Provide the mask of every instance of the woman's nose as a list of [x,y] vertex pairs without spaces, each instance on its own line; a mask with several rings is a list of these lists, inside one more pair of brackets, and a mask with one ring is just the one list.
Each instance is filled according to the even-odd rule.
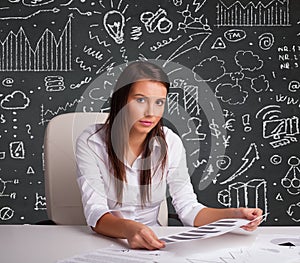
[[147,105],[145,111],[145,116],[151,116],[155,115],[155,113],[154,104],[152,103],[147,103]]

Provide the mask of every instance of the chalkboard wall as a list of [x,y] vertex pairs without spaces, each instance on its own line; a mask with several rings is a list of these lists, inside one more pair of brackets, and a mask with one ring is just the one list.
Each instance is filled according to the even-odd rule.
[[50,119],[60,114],[77,111],[108,111],[111,92],[116,78],[126,64],[136,60],[149,60],[162,66],[170,77],[171,87],[166,106],[165,123],[173,128],[181,137],[186,148],[189,169],[194,187],[200,201],[206,205],[216,207],[258,206],[268,213],[265,225],[300,225],[300,126],[299,122],[300,102],[300,79],[299,75],[300,51],[300,1],[294,0],[188,0],[150,1],[132,0],[1,0],[0,5],[0,173],[0,223],[5,224],[35,223],[47,219],[44,186],[43,143],[44,132]]

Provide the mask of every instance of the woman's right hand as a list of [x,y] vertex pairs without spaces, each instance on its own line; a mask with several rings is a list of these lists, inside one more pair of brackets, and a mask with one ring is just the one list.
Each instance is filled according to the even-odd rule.
[[136,249],[140,248],[144,248],[150,250],[160,249],[165,247],[165,243],[159,239],[151,229],[145,225],[131,220],[126,220],[125,226],[125,230],[124,230],[126,238],[129,244],[130,248]]

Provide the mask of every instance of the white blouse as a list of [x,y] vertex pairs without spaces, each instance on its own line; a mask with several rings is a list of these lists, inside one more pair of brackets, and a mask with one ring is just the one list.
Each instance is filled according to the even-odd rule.
[[[159,225],[157,220],[159,209],[161,202],[165,200],[168,186],[169,193],[172,198],[172,203],[180,219],[184,225],[192,226],[196,215],[204,206],[198,202],[191,183],[186,162],[186,156],[184,147],[180,137],[167,127],[163,127],[168,148],[166,165],[162,175],[161,169],[158,169],[152,177],[150,193],[150,198],[142,207],[140,198],[139,175],[139,169],[141,162],[141,156],[138,157],[131,166],[125,163],[126,175],[127,182],[124,183],[123,192],[122,205],[117,204],[117,198],[114,178],[111,172],[109,161],[104,138],[105,134],[104,129],[95,132],[104,125],[98,124],[89,127],[78,137],[76,148],[76,153],[78,177],[77,181],[81,191],[85,217],[88,225],[94,227],[99,219],[105,214],[109,212],[117,216],[137,221],[150,226]],[[155,168],[159,160],[161,152],[161,146],[155,141],[151,156],[152,164]]]

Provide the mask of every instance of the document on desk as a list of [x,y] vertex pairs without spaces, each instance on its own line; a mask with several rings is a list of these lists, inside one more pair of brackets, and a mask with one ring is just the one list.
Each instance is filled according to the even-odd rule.
[[173,253],[166,251],[157,250],[153,251],[143,250],[138,250],[118,248],[113,248],[107,247],[109,248],[99,249],[91,252],[78,255],[71,258],[66,259],[57,261],[56,263],[117,263],[164,263],[169,262],[170,258],[175,258],[172,263],[178,263],[187,262],[184,258],[178,257],[173,254]]
[[251,246],[243,247],[236,247],[232,249],[228,248],[224,249],[215,250],[214,253],[203,253],[195,254],[188,256],[187,260],[190,262],[204,263],[211,262],[220,262],[241,263],[239,262],[248,263],[258,262],[289,263],[300,263],[300,235],[271,235],[259,234],[257,237],[255,242]]
[[[199,239],[203,239],[224,234],[238,228],[251,222],[250,220],[242,219],[222,219],[206,225],[200,227],[194,228],[190,230],[176,234],[168,235],[170,236],[161,237],[160,240],[165,241],[167,244],[176,242],[189,241]],[[257,220],[259,218],[257,218],[253,220]]]

